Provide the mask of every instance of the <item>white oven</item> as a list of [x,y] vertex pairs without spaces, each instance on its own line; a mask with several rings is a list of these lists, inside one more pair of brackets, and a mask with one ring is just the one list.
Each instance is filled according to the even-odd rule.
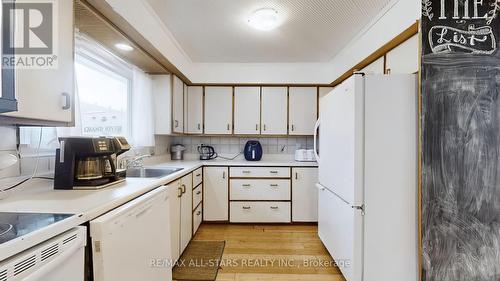
[[5,260],[0,263],[0,280],[3,281],[68,281],[83,281],[85,264],[84,259],[85,255],[84,250],[86,243],[86,227],[81,226],[75,228],[48,240],[36,246]]

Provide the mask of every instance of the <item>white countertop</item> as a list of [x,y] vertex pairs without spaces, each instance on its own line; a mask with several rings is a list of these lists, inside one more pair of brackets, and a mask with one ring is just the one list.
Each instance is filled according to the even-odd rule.
[[183,161],[167,161],[163,158],[157,158],[146,165],[178,167],[184,169],[170,175],[160,178],[145,179],[141,178],[129,178],[124,182],[99,190],[54,190],[52,181],[41,179],[34,179],[14,190],[7,198],[0,200],[0,212],[24,212],[47,213],[62,213],[75,214],[74,216],[32,233],[10,241],[0,245],[0,261],[31,247],[61,233],[95,218],[160,186],[165,185],[203,166],[276,166],[313,167],[318,165],[314,162],[296,162],[292,160],[271,158],[256,162],[252,162],[240,159],[230,161],[221,159],[206,161],[193,160]]

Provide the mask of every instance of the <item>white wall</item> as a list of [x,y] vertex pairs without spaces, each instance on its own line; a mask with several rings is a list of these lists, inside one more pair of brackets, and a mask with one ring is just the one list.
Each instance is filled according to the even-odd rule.
[[352,41],[332,60],[331,64],[332,68],[330,74],[333,81],[361,61],[394,38],[414,23],[420,18],[421,1],[417,0],[399,0],[389,9],[385,11],[384,15],[374,22],[372,26],[361,33]]
[[330,63],[236,63],[194,63],[192,70],[192,74],[189,78],[196,83],[226,83],[230,84],[247,83],[291,84],[295,83],[314,84],[322,84],[332,82],[330,71],[331,67]]
[[120,0],[105,0],[147,39],[187,77],[194,83],[227,83],[231,84],[246,83],[303,83],[326,84],[331,82],[410,26],[420,17],[420,0],[399,0],[385,10],[360,34],[353,39],[331,62],[317,63],[194,63],[182,49],[171,33],[151,7],[145,0],[124,1]]

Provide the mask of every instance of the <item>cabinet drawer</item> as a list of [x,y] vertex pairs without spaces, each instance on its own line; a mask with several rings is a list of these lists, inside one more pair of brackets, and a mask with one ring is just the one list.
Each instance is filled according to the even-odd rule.
[[199,205],[193,212],[193,236],[197,231],[202,222],[202,216],[203,218],[202,209],[202,205]]
[[202,200],[203,192],[203,185],[199,185],[198,187],[193,190],[193,209],[197,207]]
[[290,167],[230,167],[230,177],[257,178],[290,178]]
[[237,223],[287,223],[291,222],[291,206],[290,202],[230,202],[230,222]]
[[193,172],[193,187],[195,187],[201,183],[202,183],[203,179],[202,167]]
[[270,179],[269,180],[263,179],[232,179],[230,182],[231,189],[230,192],[230,200],[291,200],[291,195],[290,180]]

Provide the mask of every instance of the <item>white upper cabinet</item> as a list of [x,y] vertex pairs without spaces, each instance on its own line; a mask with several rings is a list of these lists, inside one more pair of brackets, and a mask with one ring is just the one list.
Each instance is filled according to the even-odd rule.
[[52,69],[20,69],[16,70],[15,85],[16,97],[18,100],[18,111],[6,114],[5,116],[35,120],[40,122],[47,121],[67,124],[73,122],[74,109],[74,40],[73,1],[58,1],[58,13],[57,22],[53,24],[57,27],[58,37],[56,51],[57,49],[57,67]]
[[234,134],[260,134],[260,87],[235,87],[234,98]]
[[288,91],[286,87],[262,87],[262,128],[261,133],[264,135],[287,135],[287,116],[288,112],[287,108],[288,102]]
[[171,75],[152,75],[153,97],[154,102],[155,118],[155,134],[162,135],[167,135],[172,133],[172,106]]
[[407,74],[416,73],[419,69],[419,44],[418,35],[415,35],[392,50],[386,54],[386,66],[388,73],[393,74]]
[[384,56],[382,56],[361,70],[361,72],[363,72],[369,74],[383,74],[385,73],[384,64]]
[[317,117],[317,87],[289,87],[289,135],[314,135],[314,128]]
[[182,80],[176,76],[173,76],[172,89],[173,96],[172,99],[172,131],[175,133],[184,133],[184,84]]
[[205,125],[205,134],[232,134],[232,121],[233,99],[233,87],[217,87],[211,86],[209,87],[205,87],[205,111],[204,115]]
[[188,95],[187,97],[188,91],[188,87],[184,82],[183,85],[183,94],[184,92],[183,99],[183,130],[186,134],[187,131],[188,117]]
[[187,127],[187,133],[192,134],[203,134],[203,86],[188,86],[187,89],[187,122],[186,121]]

